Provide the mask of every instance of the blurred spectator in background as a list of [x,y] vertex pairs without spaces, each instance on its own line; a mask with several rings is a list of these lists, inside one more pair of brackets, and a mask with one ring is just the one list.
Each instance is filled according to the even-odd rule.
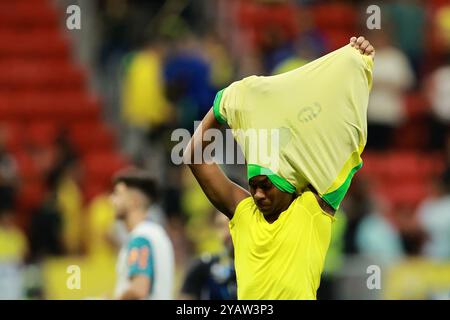
[[204,55],[207,62],[210,66],[210,83],[214,91],[218,91],[223,88],[227,86],[232,82],[234,75],[234,69],[233,62],[227,51],[225,44],[216,33],[208,33],[203,39]]
[[404,254],[409,257],[420,257],[426,239],[426,235],[419,221],[417,213],[414,207],[409,203],[400,202],[395,204],[394,203],[390,217],[391,222],[399,233]]
[[298,31],[296,18],[297,12],[294,6],[290,1],[281,0],[271,0],[267,1],[240,1],[238,7],[238,15],[239,31],[245,40],[251,47],[250,51],[254,51],[260,58],[265,74],[270,73],[277,64],[288,57],[292,50],[292,43]]
[[27,240],[25,235],[14,223],[14,214],[10,209],[0,208],[0,300],[7,299],[22,299],[25,293],[23,289],[23,268],[22,268],[28,249]]
[[347,226],[345,230],[345,235],[344,252],[348,255],[353,255],[360,254],[364,256],[374,258],[382,263],[394,262],[403,256],[403,251],[401,239],[399,234],[386,218],[377,209],[376,205],[371,196],[369,181],[362,176],[358,176],[353,182],[351,192],[343,205],[347,218]]
[[326,43],[326,38],[319,29],[315,26],[313,17],[310,10],[300,9],[297,14],[298,18],[297,17],[299,33],[292,43],[290,50],[284,50],[286,57],[276,64],[271,74],[280,74],[298,68],[319,57],[326,53],[327,44]]
[[4,130],[0,126],[0,209],[9,209],[14,207],[16,194],[17,189],[19,180],[18,175],[17,169],[17,165],[14,159],[6,150],[5,142],[6,134]]
[[177,110],[178,118],[178,124],[182,127],[187,129],[193,132],[193,122],[202,118],[209,110],[214,99],[215,92],[210,84],[211,74],[211,67],[204,56],[202,50],[201,43],[195,35],[190,35],[185,38],[179,40],[175,45],[171,53],[167,58],[164,71],[168,98],[173,103]]
[[57,161],[54,167],[49,174],[49,178],[50,190],[54,190],[56,198],[56,206],[61,215],[62,229],[62,234],[64,245],[64,251],[69,254],[80,254],[83,248],[82,246],[83,232],[82,225],[84,224],[83,217],[83,197],[79,186],[80,174],[81,174],[77,157],[72,146],[63,132],[58,138],[57,143]]
[[82,241],[83,237],[84,213],[82,194],[78,184],[79,174],[78,164],[74,161],[69,163],[68,163],[62,167],[57,187],[57,204],[62,216],[64,245],[65,249],[68,254],[78,254],[82,253],[84,249]]
[[444,149],[446,141],[445,140],[447,135],[450,134],[450,64],[446,64],[436,69],[427,79],[425,83],[427,96],[431,105],[431,109],[432,113],[429,126],[431,138],[430,141],[430,147],[433,149]]
[[200,258],[196,259],[188,271],[181,290],[180,299],[199,300],[237,300],[237,294],[236,276],[234,268],[234,254],[232,241],[228,226],[229,222],[228,218],[220,212],[215,212],[214,217],[215,227],[219,233],[224,247],[222,252],[214,255],[208,254],[203,254]]
[[126,132],[124,144],[125,151],[131,156],[136,163],[145,164],[148,158],[162,152],[160,150],[150,150],[153,146],[149,145],[151,136],[156,135],[155,140],[159,138],[158,132],[164,126],[173,118],[169,103],[165,97],[163,78],[163,63],[165,56],[165,45],[160,39],[150,41],[143,49],[128,54],[124,59],[124,72],[122,84],[122,97],[121,118],[126,128]]
[[366,256],[373,258],[373,261],[377,261],[380,265],[387,266],[391,264],[394,264],[402,259],[404,255],[402,240],[398,232],[383,215],[381,212],[371,211],[361,222],[358,228],[356,239],[356,245],[360,254]]
[[376,59],[373,74],[373,85],[369,101],[368,112],[368,135],[367,148],[386,149],[389,145],[395,128],[399,126],[405,119],[406,116],[403,101],[404,93],[415,84],[414,74],[404,53],[392,45],[387,31],[372,32],[370,38],[376,50]]
[[371,205],[367,192],[367,183],[360,176],[356,176],[350,188],[347,196],[342,203],[342,209],[346,215],[346,225],[343,242],[343,250],[346,255],[353,255],[358,253],[358,249],[356,239],[358,228],[364,217],[370,213],[371,209]]
[[30,227],[31,257],[31,261],[39,261],[43,258],[49,255],[72,254],[80,254],[82,249],[82,229],[83,203],[81,193],[78,186],[79,174],[78,160],[74,151],[65,134],[62,131],[56,142],[55,161],[46,178],[46,196],[41,205],[32,216]]
[[114,218],[114,209],[109,197],[106,193],[104,193],[97,196],[91,201],[87,207],[87,229],[85,240],[88,245],[87,248],[87,253],[94,258],[112,260],[111,257],[116,254],[116,248],[118,248],[118,243],[113,235],[115,219]]
[[320,284],[317,294],[319,300],[330,300],[335,299],[338,297],[336,292],[337,280],[345,258],[343,248],[344,250],[344,236],[347,220],[345,213],[341,210],[338,210],[335,215],[336,219],[332,225],[331,239],[325,262]]
[[445,64],[450,64],[450,3],[447,1],[441,1],[440,5],[438,1],[434,1],[430,8],[430,15],[431,25],[429,30],[427,30],[428,44],[427,48],[428,50],[428,60],[426,64],[432,68],[430,69],[435,69],[439,66]]
[[60,255],[64,253],[64,241],[62,229],[63,227],[63,218],[57,204],[57,194],[55,188],[55,186],[49,183],[50,190],[48,192],[47,198],[44,200],[42,205],[33,213],[30,224],[29,236],[30,240],[30,262],[39,262],[44,258],[50,255]]
[[448,168],[443,175],[440,181],[440,194],[436,199],[432,199],[424,202],[418,209],[420,222],[427,235],[427,239],[424,246],[424,251],[425,255],[433,259],[450,260],[450,169]]
[[170,300],[173,295],[174,273],[174,265],[173,246],[164,229],[157,224],[148,221],[149,209],[156,196],[156,182],[147,172],[135,169],[130,169],[117,174],[114,180],[114,189],[111,196],[116,218],[124,223],[128,234],[126,242],[122,246],[117,263],[117,277],[115,297],[122,300],[137,299]]
[[211,218],[211,206],[207,198],[191,173],[187,169],[183,169],[182,174],[182,190],[181,207],[183,212],[186,216],[186,224],[185,226],[187,234],[193,245],[192,252],[195,255],[200,255],[204,253],[219,253],[222,247],[220,239],[217,235],[216,231],[213,227],[213,222]]
[[[416,75],[420,74],[423,61],[425,46],[426,15],[426,11],[422,6],[422,1],[418,0],[414,0],[410,1],[394,1],[384,4],[381,9],[386,15],[382,16],[392,24],[391,33],[393,36],[393,42],[397,44],[399,48],[408,58]],[[381,33],[387,34],[388,33],[385,27]],[[377,64],[379,51],[377,50]],[[377,48],[376,44],[373,45]]]

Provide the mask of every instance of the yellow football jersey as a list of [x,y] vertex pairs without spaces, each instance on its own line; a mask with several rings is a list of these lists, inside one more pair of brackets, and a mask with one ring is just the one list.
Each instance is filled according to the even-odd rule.
[[[367,108],[372,79],[373,61],[371,57],[363,55],[356,49],[348,45],[296,69],[276,76],[252,76],[236,82],[217,94],[213,108],[216,119],[229,125],[236,140],[242,149],[249,168],[249,178],[259,174],[266,174],[278,188],[287,192],[303,192],[310,183],[323,199],[336,210],[347,191],[354,173],[362,166],[361,154],[367,141]],[[256,145],[251,142],[259,141]]]
[[307,191],[295,199],[287,210],[281,213],[278,219],[272,223],[268,223],[256,206],[252,197],[248,197],[240,202],[229,225],[235,252],[235,264],[238,292],[238,299],[276,300],[311,299],[316,299],[316,292],[319,286],[327,249],[330,243],[332,222],[334,218],[322,210],[312,192]]

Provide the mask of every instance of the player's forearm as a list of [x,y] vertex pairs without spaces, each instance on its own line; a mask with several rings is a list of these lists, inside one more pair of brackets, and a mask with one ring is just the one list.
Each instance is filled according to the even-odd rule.
[[184,161],[190,168],[194,176],[211,203],[220,210],[224,208],[221,205],[217,194],[211,186],[215,183],[214,178],[222,174],[221,170],[216,163],[206,163],[205,160],[212,160],[203,158],[203,152],[209,142],[204,139],[204,133],[210,129],[217,129],[219,126],[218,122],[211,118],[211,110],[205,117],[199,126],[196,130],[187,147],[184,156]]
[[215,118],[212,108],[207,114],[195,132],[184,153],[184,161],[190,168],[193,174],[207,197],[216,208],[230,218],[232,217],[237,202],[247,196],[247,192],[229,180],[219,166],[210,159],[203,159],[204,148],[211,142],[204,139],[205,132],[210,129],[218,129],[220,125]]
[[216,129],[220,128],[220,125],[215,118],[211,109],[206,115],[199,126],[195,131],[193,136],[190,141],[184,153],[184,162],[190,166],[193,164],[204,164],[206,159],[203,159],[203,151],[206,147],[212,141],[208,141],[204,138],[204,134],[211,129]]

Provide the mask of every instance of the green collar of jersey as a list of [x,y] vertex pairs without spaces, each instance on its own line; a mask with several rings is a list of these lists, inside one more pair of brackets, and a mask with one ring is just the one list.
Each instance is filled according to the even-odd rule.
[[254,177],[260,175],[266,175],[275,186],[276,187],[280,190],[284,192],[290,193],[294,193],[296,190],[294,186],[285,179],[276,174],[271,170],[267,168],[254,164],[248,164],[247,169],[248,180],[249,180]]
[[[248,180],[256,176],[261,175],[266,175],[275,186],[276,187],[283,192],[292,193],[296,192],[296,188],[290,183],[285,179],[276,174],[271,170],[267,168],[254,164],[249,164],[247,167]],[[361,163],[352,169],[344,183],[336,190],[330,193],[324,194],[321,198],[330,205],[333,209],[337,210],[344,197],[348,190],[352,179],[355,173],[361,168],[363,164]]]

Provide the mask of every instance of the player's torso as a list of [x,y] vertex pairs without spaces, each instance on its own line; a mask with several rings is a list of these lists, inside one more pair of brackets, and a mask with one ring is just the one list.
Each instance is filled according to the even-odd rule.
[[268,223],[249,198],[249,205],[240,213],[241,217],[231,229],[235,250],[235,261],[238,284],[238,293],[239,299],[315,299],[322,269],[331,234],[331,218],[323,213],[319,207],[313,193],[308,193],[305,197],[296,199],[289,209],[282,213],[278,219],[272,224]]

